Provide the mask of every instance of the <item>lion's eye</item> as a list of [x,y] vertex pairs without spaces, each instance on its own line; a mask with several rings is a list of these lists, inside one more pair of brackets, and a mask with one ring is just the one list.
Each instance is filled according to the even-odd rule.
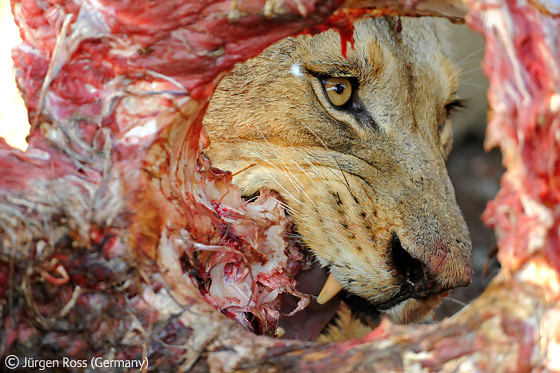
[[349,79],[345,78],[337,77],[330,77],[322,79],[322,83],[328,98],[332,105],[336,107],[341,107],[345,105],[349,102],[352,95],[352,85]]
[[465,101],[460,99],[455,99],[444,106],[443,110],[441,111],[438,124],[438,128],[440,132],[444,129],[447,120],[454,112],[459,110],[465,107]]

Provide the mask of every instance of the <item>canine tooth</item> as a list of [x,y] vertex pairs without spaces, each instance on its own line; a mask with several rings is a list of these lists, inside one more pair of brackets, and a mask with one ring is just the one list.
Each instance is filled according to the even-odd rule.
[[316,300],[318,304],[325,304],[335,296],[342,290],[342,286],[331,273],[329,275],[321,291]]

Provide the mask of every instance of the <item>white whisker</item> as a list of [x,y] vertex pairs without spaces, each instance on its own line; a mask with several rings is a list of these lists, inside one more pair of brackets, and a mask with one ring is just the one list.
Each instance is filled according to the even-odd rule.
[[291,160],[291,162],[295,164],[295,166],[299,168],[304,175],[306,175],[309,180],[313,183],[314,183],[314,181],[306,171],[294,160]]
[[466,82],[462,82],[462,84],[466,86],[470,86],[481,89],[482,90],[486,91],[487,87],[472,83]]
[[275,198],[271,198],[281,205],[283,208],[287,210],[291,213],[296,213],[296,210],[295,210],[287,204]]
[[329,149],[325,142],[308,126],[303,121],[302,123],[319,141],[327,151],[329,151],[327,154],[331,156],[334,162],[337,166],[339,170],[340,170],[345,181],[345,184],[348,191],[351,195],[355,198],[351,190],[345,175],[344,176],[344,171],[343,171],[335,157],[330,153],[331,149]]
[[[276,177],[271,174],[268,176],[271,177],[278,186],[288,195],[294,200],[298,202],[299,204],[303,204],[303,202],[297,198],[284,187],[282,183],[280,183]],[[277,167],[271,163],[263,159],[263,161],[264,161],[269,164],[273,167]]]
[[[306,192],[304,187],[296,183],[297,184],[296,187],[301,190],[299,191],[304,194],[306,198],[310,201],[313,206],[317,207],[317,206],[314,201],[310,198],[308,194]],[[294,180],[294,183],[297,179],[295,175],[294,175],[284,162],[281,161],[281,163],[286,171],[290,173],[292,176]],[[288,178],[290,178],[289,175]]]
[[328,180],[322,175],[321,174],[319,170],[311,161],[308,157],[304,156],[303,157],[303,158],[310,166],[318,177],[324,182],[328,182]]
[[[260,158],[265,162],[271,166],[284,173],[295,189],[299,191],[316,207],[317,207],[315,203],[309,196],[306,192],[304,187],[297,182],[297,178],[282,160],[280,162],[282,166],[282,170],[277,166],[268,160]],[[268,146],[272,149],[274,149],[263,133],[262,135],[264,140]]]
[[463,70],[462,69],[461,73],[460,73],[462,77],[466,77],[465,76],[475,72],[480,72],[481,70],[481,66],[477,65],[469,69]]
[[449,301],[453,303],[458,304],[464,307],[468,305],[468,304],[456,299],[449,297],[445,297],[447,298],[443,298],[447,301]]
[[[282,170],[277,166],[271,162],[265,159],[261,158],[261,160],[278,171],[280,172],[280,171],[284,172],[294,187],[299,190],[293,180],[287,175],[285,171]],[[271,175],[269,175],[287,194],[295,200],[302,204],[302,202],[298,199],[291,193],[279,182],[277,178]]]
[[485,48],[483,47],[481,48],[476,50],[472,52],[468,55],[463,57],[461,60],[456,62],[457,65],[461,66],[468,62],[479,58],[479,56],[478,56],[480,53],[485,51]]

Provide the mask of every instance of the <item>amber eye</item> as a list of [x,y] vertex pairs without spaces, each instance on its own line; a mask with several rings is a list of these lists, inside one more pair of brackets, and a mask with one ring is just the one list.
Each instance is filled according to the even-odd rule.
[[345,78],[335,77],[331,77],[322,79],[322,83],[328,98],[332,105],[337,107],[341,107],[348,103],[352,95],[352,85],[349,79]]

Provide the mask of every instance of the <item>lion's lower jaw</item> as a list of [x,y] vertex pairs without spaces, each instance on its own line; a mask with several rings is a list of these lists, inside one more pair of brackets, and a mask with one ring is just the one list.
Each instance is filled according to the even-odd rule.
[[[315,342],[321,343],[340,342],[355,338],[362,338],[374,330],[378,325],[367,325],[357,318],[352,316],[350,309],[343,303],[342,303],[334,321],[329,325],[325,329]],[[440,293],[425,300],[411,299],[404,301],[388,310],[383,312],[393,323],[402,324],[421,322],[430,320],[434,310],[446,296]]]
[[432,316],[434,309],[442,302],[446,295],[444,294],[438,294],[424,300],[409,299],[393,307],[386,311],[384,311],[394,323],[402,324],[415,323],[425,321]]

